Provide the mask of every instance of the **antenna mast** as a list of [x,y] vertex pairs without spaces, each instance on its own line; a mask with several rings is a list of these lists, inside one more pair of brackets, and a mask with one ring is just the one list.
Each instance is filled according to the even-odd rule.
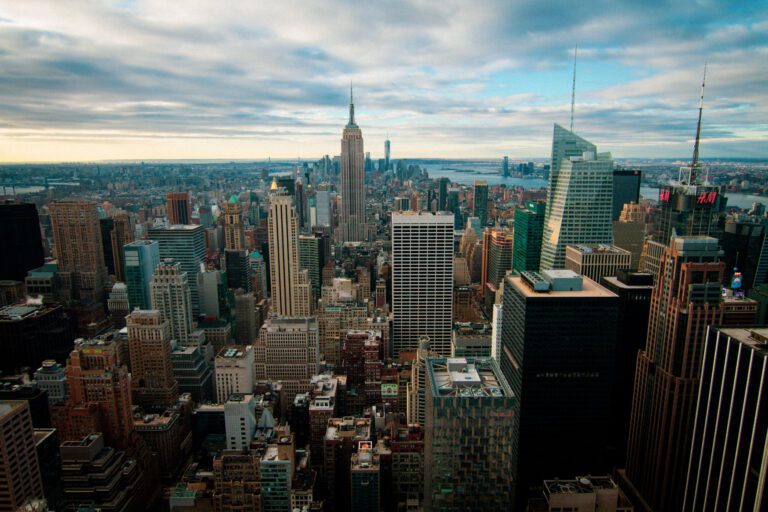
[[700,103],[699,107],[697,128],[690,173],[689,182],[692,185],[696,178],[696,167],[698,164],[701,127],[703,106],[706,75],[707,64],[705,63],[701,89]]
[[576,81],[576,69],[577,53],[578,47],[576,44],[574,51],[573,77],[572,86],[571,110],[570,117],[570,131],[573,132],[574,126],[575,97]]

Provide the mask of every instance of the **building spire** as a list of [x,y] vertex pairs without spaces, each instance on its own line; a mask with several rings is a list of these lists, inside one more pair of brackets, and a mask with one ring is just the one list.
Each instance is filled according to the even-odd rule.
[[691,173],[689,183],[694,183],[696,170],[696,166],[698,165],[701,126],[702,118],[706,73],[707,65],[705,63],[701,89],[700,103],[699,108],[697,126],[694,148],[691,166]]
[[350,81],[350,94],[349,115],[349,119],[347,127],[348,126],[356,126],[354,116],[354,109],[353,92],[353,88],[352,81]]
[[574,51],[573,75],[572,86],[571,110],[570,115],[570,131],[573,132],[574,126],[575,97],[576,83],[576,71],[577,53],[578,47],[576,44]]

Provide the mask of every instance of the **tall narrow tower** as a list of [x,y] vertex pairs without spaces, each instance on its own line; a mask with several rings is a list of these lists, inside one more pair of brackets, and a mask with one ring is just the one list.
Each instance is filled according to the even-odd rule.
[[224,223],[225,249],[230,250],[241,250],[245,248],[244,231],[242,221],[242,209],[241,204],[236,196],[232,195],[228,201],[223,205]]
[[193,327],[192,300],[188,279],[188,274],[182,270],[180,263],[170,258],[165,258],[157,267],[150,284],[151,299],[152,309],[159,310],[162,320],[169,323],[169,337],[185,344],[190,338]]
[[306,310],[300,308],[298,291],[299,277],[298,232],[296,214],[292,204],[292,198],[281,189],[273,182],[269,208],[268,223],[270,269],[270,274],[272,301],[272,314],[279,316],[297,316]]
[[339,240],[344,242],[351,241],[366,241],[365,195],[364,182],[364,153],[362,132],[355,122],[354,115],[354,106],[351,86],[350,88],[349,120],[343,131],[341,143],[341,203]]

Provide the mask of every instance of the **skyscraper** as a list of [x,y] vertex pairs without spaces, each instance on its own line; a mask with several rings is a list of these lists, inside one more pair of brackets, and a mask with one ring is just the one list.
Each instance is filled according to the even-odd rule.
[[662,257],[658,278],[651,296],[651,307],[646,348],[638,354],[628,444],[626,476],[645,504],[655,510],[678,510],[682,503],[693,432],[693,425],[702,365],[702,355],[707,327],[721,323],[723,314],[721,282],[724,270],[717,239],[709,237],[682,237],[673,239]]
[[95,203],[87,201],[74,199],[54,202],[49,205],[55,250],[58,263],[58,273],[64,288],[71,290],[73,299],[93,303],[102,303],[104,298],[104,285],[106,278],[106,268],[103,251],[98,211]]
[[344,242],[357,241],[365,241],[367,237],[367,232],[365,211],[364,162],[363,139],[361,130],[355,122],[354,115],[354,106],[351,87],[350,89],[349,121],[343,131],[341,143],[341,209],[339,217],[339,240]]
[[507,177],[509,177],[509,158],[508,156],[504,156],[502,162],[502,176],[506,178]]
[[306,270],[310,281],[313,295],[316,299],[320,297],[321,289],[321,271],[322,265],[320,257],[320,240],[317,236],[311,235],[301,235],[298,240],[299,256],[299,266],[301,270]]
[[242,206],[237,197],[233,194],[228,201],[223,204],[224,227],[225,243],[225,249],[232,250],[243,250],[245,246],[244,230],[242,222]]
[[317,186],[315,198],[316,199],[317,217],[316,225],[323,226],[331,226],[330,191],[330,187],[328,183],[322,183]]
[[387,134],[387,138],[384,143],[385,162],[385,166],[384,171],[389,170],[390,166],[391,150],[391,143]]
[[150,284],[156,268],[160,263],[159,245],[156,241],[148,240],[139,240],[127,244],[123,247],[125,264],[126,285],[128,289],[128,296],[130,308],[151,309],[151,297]]
[[198,282],[197,275],[200,271],[200,264],[204,261],[205,251],[205,229],[199,225],[173,225],[165,227],[156,227],[149,229],[149,239],[158,241],[160,258],[175,258],[181,265],[181,270],[187,273],[188,282],[191,294],[192,306],[192,312],[195,316],[199,314],[199,296],[197,284]]
[[565,245],[580,244],[612,243],[612,228],[611,213],[613,197],[613,163],[610,153],[597,154],[594,145],[556,124],[554,131],[550,179],[541,254],[541,269],[563,269],[565,259]]
[[484,180],[474,180],[473,205],[473,216],[480,218],[480,226],[483,227],[487,225],[488,221],[488,199],[489,199],[487,182]]
[[299,316],[301,312],[308,313],[308,305],[301,304],[298,291],[299,275],[298,230],[295,211],[292,206],[291,197],[278,189],[276,183],[273,183],[269,209],[268,224],[269,239],[270,275],[272,302],[271,312],[276,315],[283,316]]
[[515,273],[521,273],[527,270],[537,271],[540,266],[541,247],[546,205],[543,201],[528,201],[524,208],[519,208],[515,211],[514,226],[513,259],[512,268]]
[[113,227],[110,240],[112,257],[113,258],[114,274],[118,281],[125,281],[125,265],[123,249],[124,245],[128,244],[134,241],[134,231],[132,222],[128,212],[120,210],[114,212],[112,217]]
[[452,215],[421,212],[397,212],[392,214],[392,303],[394,315],[393,334],[393,357],[397,358],[401,351],[414,350],[418,347],[418,340],[423,336],[429,336],[432,349],[442,355],[449,355],[451,347],[452,308],[453,286],[453,227],[454,219]]
[[550,475],[569,475],[580,469],[596,475],[610,471],[612,466],[608,458],[612,418],[611,399],[619,307],[619,297],[596,283],[569,270],[550,270],[541,273],[525,272],[518,276],[506,276],[504,282],[502,326],[502,345],[499,350],[501,368],[515,395],[520,400],[519,453],[517,499],[524,504],[531,487],[540,485],[542,480]]
[[624,206],[632,202],[639,203],[642,174],[640,170],[613,170],[613,190],[612,221],[618,220]]
[[189,198],[189,194],[186,192],[168,192],[166,195],[166,205],[168,221],[170,225],[174,225],[178,224],[183,225],[187,225],[192,223],[191,218],[191,208]]
[[169,322],[169,338],[185,344],[191,337],[193,322],[190,286],[187,273],[182,270],[181,263],[170,258],[165,258],[158,266],[150,284],[152,309],[158,310],[163,320]]
[[36,206],[32,203],[25,203],[21,204],[0,204],[0,238],[5,246],[0,253],[0,279],[23,281],[28,271],[42,266],[44,262],[44,256],[39,219]]
[[35,445],[34,432],[28,405],[26,401],[0,401],[0,510],[7,511],[21,510],[21,506],[27,499],[36,498],[43,498],[43,489],[40,470],[38,463]]
[[631,269],[632,253],[614,245],[602,244],[580,244],[566,246],[565,268],[598,282],[605,276],[616,276],[619,270],[626,270]]
[[768,475],[766,443],[768,432],[768,418],[763,408],[765,395],[768,391],[767,368],[768,328],[739,328],[709,327],[703,352],[701,380],[695,412],[693,439],[688,467],[683,509],[710,512],[725,510],[763,510],[766,505],[765,482]]
[[160,312],[156,310],[134,310],[127,316],[128,342],[131,365],[133,396],[134,403],[149,408],[170,406],[179,398],[178,385],[173,376],[171,357],[171,341],[169,324],[168,320],[162,318]]
[[434,358],[426,360],[426,406],[424,484],[425,510],[459,511],[464,510],[511,510],[517,469],[517,435],[519,397],[515,396],[494,359],[466,358]]
[[437,211],[441,212],[446,211],[447,207],[448,197],[448,186],[450,181],[447,177],[443,177],[438,179],[438,202]]

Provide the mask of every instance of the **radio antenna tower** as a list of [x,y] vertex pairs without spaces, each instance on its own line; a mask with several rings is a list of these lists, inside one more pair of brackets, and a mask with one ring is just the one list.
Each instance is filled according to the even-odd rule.
[[574,126],[575,97],[576,83],[576,71],[577,53],[578,47],[576,44],[574,51],[573,75],[572,86],[571,110],[570,115],[570,131],[573,132]]
[[699,156],[699,151],[702,117],[705,85],[707,65],[705,63],[702,81],[700,101],[696,133],[694,148],[689,179],[688,183],[693,184],[696,178],[696,168],[698,164]]

